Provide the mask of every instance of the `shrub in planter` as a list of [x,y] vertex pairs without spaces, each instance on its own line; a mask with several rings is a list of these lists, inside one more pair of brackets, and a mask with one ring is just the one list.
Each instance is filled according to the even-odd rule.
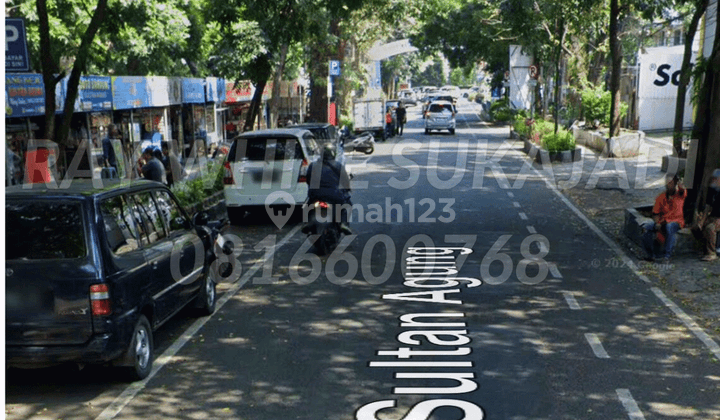
[[175,183],[171,188],[176,197],[181,205],[186,208],[196,205],[216,193],[223,190],[223,182],[224,170],[222,164],[218,162],[210,162],[202,175],[192,179],[188,179]]
[[554,132],[554,123],[543,120],[538,120],[534,122],[533,131],[538,134],[538,136],[541,140],[545,136]]
[[542,139],[543,146],[548,152],[553,153],[564,151],[575,150],[575,139],[571,132],[564,130],[558,130],[558,132],[544,135]]
[[[581,92],[583,112],[585,121],[592,127],[597,128],[594,121],[598,121],[601,125],[610,126],[610,115],[611,93],[598,86],[593,88],[587,88]],[[621,103],[620,110],[620,114],[621,118],[627,114],[628,106],[626,103]]]
[[490,107],[490,114],[493,120],[499,122],[503,122],[512,121],[514,113],[510,106],[509,98],[502,98],[492,103]]

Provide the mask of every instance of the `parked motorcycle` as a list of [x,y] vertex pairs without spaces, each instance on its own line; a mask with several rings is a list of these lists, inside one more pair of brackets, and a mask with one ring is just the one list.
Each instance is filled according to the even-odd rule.
[[370,132],[364,132],[358,135],[352,135],[347,127],[343,127],[340,132],[340,141],[345,151],[358,151],[367,154],[372,154],[374,151],[375,142],[374,137]]
[[306,202],[303,214],[307,214],[307,223],[302,231],[308,235],[317,235],[314,245],[316,251],[318,255],[325,255],[333,252],[340,242],[341,234],[339,216],[332,205],[322,201]]

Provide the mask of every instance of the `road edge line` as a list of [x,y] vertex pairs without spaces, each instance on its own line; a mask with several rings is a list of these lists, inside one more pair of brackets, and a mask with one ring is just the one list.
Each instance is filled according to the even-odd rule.
[[[653,283],[643,274],[639,270],[635,263],[615,241],[611,239],[603,232],[583,213],[550,181],[546,175],[533,166],[531,166],[534,172],[544,180],[549,189],[553,191],[569,209],[575,213],[580,219],[618,255],[626,266],[640,279],[646,283],[651,284]],[[698,325],[695,321],[660,290],[656,287],[652,287],[651,290],[676,316],[709,350],[719,361],[720,359],[720,347],[704,329]],[[661,293],[663,297],[659,296],[657,292]]]

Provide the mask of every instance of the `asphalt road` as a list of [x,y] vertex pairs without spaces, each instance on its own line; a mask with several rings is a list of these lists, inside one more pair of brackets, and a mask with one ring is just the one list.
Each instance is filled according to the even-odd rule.
[[354,177],[352,234],[334,255],[320,258],[311,251],[296,219],[278,228],[268,215],[254,214],[244,225],[231,227],[225,235],[242,241],[234,282],[222,283],[220,307],[214,316],[197,321],[181,314],[157,332],[158,359],[154,376],[130,387],[116,380],[111,369],[88,367],[79,372],[73,367],[7,372],[6,411],[8,419],[243,419],[254,420],[301,419],[384,419],[403,420],[479,418],[509,420],[554,419],[720,419],[720,348],[656,288],[639,276],[632,260],[603,236],[529,164],[518,143],[508,142],[508,128],[481,125],[474,105],[460,102],[457,134],[424,134],[418,108],[410,108],[405,135],[378,144],[374,155],[348,154]]

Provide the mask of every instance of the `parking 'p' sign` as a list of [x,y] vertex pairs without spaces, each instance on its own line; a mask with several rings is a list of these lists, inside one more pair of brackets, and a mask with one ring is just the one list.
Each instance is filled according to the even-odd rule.
[[27,47],[26,31],[23,19],[17,18],[7,18],[5,21],[5,73],[20,72],[26,72],[30,71],[29,57]]
[[336,60],[330,60],[329,71],[329,75],[332,76],[340,76],[340,61]]

